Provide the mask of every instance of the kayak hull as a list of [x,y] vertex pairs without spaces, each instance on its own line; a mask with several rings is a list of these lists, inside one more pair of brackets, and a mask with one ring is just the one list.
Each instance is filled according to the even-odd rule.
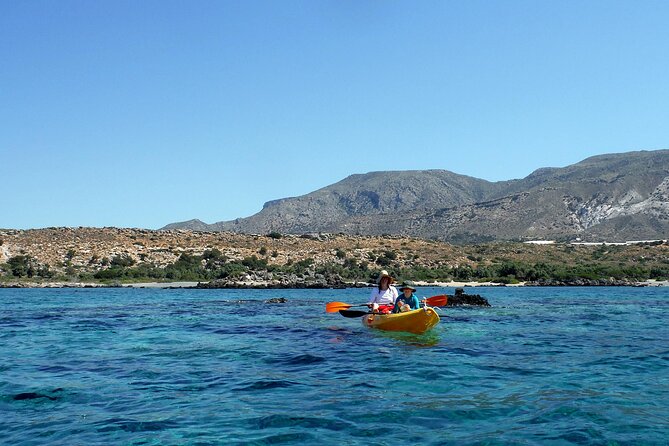
[[434,308],[426,307],[402,313],[386,314],[370,314],[363,317],[362,322],[366,327],[389,331],[393,331],[408,332],[416,334],[422,334],[429,330],[439,323],[440,319]]

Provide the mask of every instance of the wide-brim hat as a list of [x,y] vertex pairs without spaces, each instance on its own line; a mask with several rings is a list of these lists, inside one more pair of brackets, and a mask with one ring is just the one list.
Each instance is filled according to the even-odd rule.
[[403,291],[405,289],[409,289],[413,291],[417,291],[416,290],[414,282],[410,281],[404,281],[399,289],[401,291]]
[[377,282],[379,285],[381,281],[384,277],[388,277],[390,279],[390,283],[394,283],[394,279],[386,270],[382,270],[379,275],[377,281]]

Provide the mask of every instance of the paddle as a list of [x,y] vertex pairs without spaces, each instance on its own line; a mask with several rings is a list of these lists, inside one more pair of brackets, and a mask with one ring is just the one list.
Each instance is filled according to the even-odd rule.
[[426,304],[433,307],[437,307],[446,306],[447,304],[448,299],[447,295],[436,295],[425,299]]
[[[338,311],[342,316],[349,318],[356,318],[370,314],[376,314],[368,311],[342,309]],[[433,307],[440,306],[445,306],[447,302],[447,295],[440,295],[438,296],[433,296],[425,300],[429,305]]]
[[[347,310],[352,307],[367,306],[367,304],[349,304],[342,302],[330,302],[326,304],[326,312],[331,313],[340,312],[340,310]],[[429,306],[445,306],[447,303],[447,295],[437,295],[425,299],[425,303]]]
[[368,314],[373,314],[366,311],[354,310],[349,310],[343,309],[338,312],[343,316],[349,318],[356,318],[367,315]]
[[341,310],[345,310],[352,307],[363,306],[367,306],[367,304],[354,304],[356,305],[349,304],[342,302],[330,302],[326,304],[326,312],[331,313],[335,313],[340,311]]

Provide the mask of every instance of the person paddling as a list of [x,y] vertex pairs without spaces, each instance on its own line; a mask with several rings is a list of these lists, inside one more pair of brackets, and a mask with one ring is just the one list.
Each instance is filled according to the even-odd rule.
[[394,307],[392,312],[396,313],[409,311],[417,309],[421,306],[418,298],[414,295],[415,289],[414,282],[410,281],[404,281],[399,290],[404,293],[396,299]]
[[398,295],[398,290],[391,284],[395,281],[386,270],[382,270],[377,281],[378,286],[372,290],[370,298],[367,305],[372,311],[382,313],[391,313]]

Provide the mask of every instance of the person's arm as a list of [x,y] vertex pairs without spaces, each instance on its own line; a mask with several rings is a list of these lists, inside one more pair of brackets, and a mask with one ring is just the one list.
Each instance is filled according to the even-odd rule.
[[412,296],[411,309],[416,309],[420,308],[420,301],[417,296],[414,295]]
[[367,306],[373,311],[374,311],[378,310],[379,306],[377,302],[378,296],[378,290],[377,288],[373,288]]

